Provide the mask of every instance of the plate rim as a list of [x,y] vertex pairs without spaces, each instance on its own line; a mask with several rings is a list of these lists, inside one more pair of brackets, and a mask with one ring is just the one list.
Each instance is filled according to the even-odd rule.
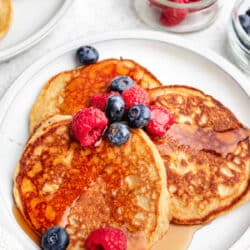
[[[8,107],[13,101],[15,97],[33,75],[37,74],[38,71],[57,58],[78,46],[84,43],[87,44],[116,40],[129,39],[139,39],[163,42],[189,51],[208,60],[210,62],[214,64],[235,81],[235,84],[250,98],[250,85],[247,84],[247,79],[239,69],[220,55],[209,49],[200,47],[200,46],[194,48],[191,42],[187,40],[171,34],[166,34],[160,31],[142,30],[127,30],[123,31],[107,32],[101,35],[97,35],[91,36],[87,39],[82,36],[77,39],[67,43],[51,52],[47,53],[40,59],[31,64],[8,88],[0,100],[0,136],[3,136],[1,125],[8,111]],[[5,206],[1,206],[7,216],[10,216],[9,212]],[[1,194],[3,190],[0,190],[0,199],[4,200]]]
[[41,28],[36,32],[24,40],[17,44],[11,47],[6,49],[0,50],[0,62],[10,59],[13,57],[30,48],[36,44],[44,38],[54,29],[57,24],[61,19],[69,8],[73,3],[74,0],[64,0],[64,2],[53,17]]

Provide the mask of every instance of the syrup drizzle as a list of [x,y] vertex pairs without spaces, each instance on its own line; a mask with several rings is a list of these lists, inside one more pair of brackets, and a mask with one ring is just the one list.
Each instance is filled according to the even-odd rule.
[[167,132],[166,137],[174,140],[181,146],[187,146],[197,151],[202,151],[200,150],[206,151],[225,156],[231,152],[233,152],[239,143],[248,138],[248,133],[247,129],[243,128],[230,129],[230,130],[219,132],[209,129],[203,128],[196,126],[184,124],[173,124]]
[[25,220],[19,210],[14,204],[12,210],[17,222],[22,229],[30,239],[36,243],[38,245],[40,245],[40,238],[31,228]]
[[186,250],[189,246],[192,240],[194,233],[202,226],[187,226],[175,225],[171,224],[168,231],[166,235],[152,247],[152,250]]
[[[168,232],[164,237],[153,246],[151,250],[167,250],[165,249],[174,250],[186,250],[191,242],[193,235],[200,227],[201,226],[186,226],[170,225]],[[16,206],[13,206],[13,213],[16,219],[16,220],[22,229],[29,237],[32,240],[39,246],[40,244],[40,238],[30,227],[21,214]],[[143,250],[145,249],[145,245],[143,239],[142,241],[141,235],[138,235],[140,241],[136,240],[136,237],[133,242],[132,240],[128,247],[129,250],[139,250],[139,249]]]

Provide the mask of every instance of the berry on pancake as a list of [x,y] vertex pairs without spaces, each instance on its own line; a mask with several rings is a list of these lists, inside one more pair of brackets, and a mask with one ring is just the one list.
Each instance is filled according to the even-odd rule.
[[149,105],[149,100],[147,92],[143,89],[138,86],[133,86],[128,89],[124,91],[123,90],[122,96],[125,103],[125,110],[129,110],[132,106],[139,104]]
[[164,136],[167,130],[174,122],[174,118],[165,107],[152,105],[151,107],[150,105],[151,116],[151,120],[150,118],[149,122],[146,127],[147,132],[152,135],[161,137]]
[[105,110],[106,115],[108,118],[110,123],[114,122],[119,121],[121,120],[124,114],[125,106],[125,104],[123,98],[119,95],[112,95],[112,96],[108,98]]
[[118,76],[114,78],[111,83],[110,90],[117,91],[121,93],[125,90],[131,87],[135,84],[133,80],[128,76]]
[[106,133],[107,136],[112,145],[118,145],[118,146],[123,144],[128,140],[130,135],[130,131],[128,126],[122,123],[116,122],[110,125]]
[[79,111],[75,114],[72,120],[71,128],[72,130],[73,136],[80,142],[81,146],[91,146],[95,144],[101,137],[108,123],[108,120],[105,115],[101,110],[91,107],[90,108],[86,108]]
[[111,91],[111,92],[103,94],[99,94],[92,96],[90,102],[90,106],[97,108],[103,111],[105,111],[105,109],[107,102],[108,98],[113,95],[118,94],[120,93],[113,91]]
[[148,107],[142,104],[138,104],[140,105],[136,105],[129,109],[128,114],[128,123],[130,127],[135,128],[142,128],[146,126],[149,121],[149,120],[151,116],[151,112]]

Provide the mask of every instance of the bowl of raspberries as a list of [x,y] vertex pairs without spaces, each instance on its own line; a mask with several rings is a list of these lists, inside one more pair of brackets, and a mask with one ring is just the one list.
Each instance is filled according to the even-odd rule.
[[200,30],[205,28],[212,24],[218,15],[221,5],[223,1],[221,0],[135,0],[134,2],[136,11],[139,16],[145,23],[154,28],[163,30],[171,32],[181,33],[192,32]]

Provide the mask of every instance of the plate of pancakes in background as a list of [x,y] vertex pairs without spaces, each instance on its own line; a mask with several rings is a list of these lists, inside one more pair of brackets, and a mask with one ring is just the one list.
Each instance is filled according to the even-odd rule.
[[[0,107],[0,149],[2,169],[0,179],[1,223],[19,242],[24,249],[39,249],[40,236],[51,226],[58,225],[63,227],[68,231],[70,239],[69,249],[84,249],[85,240],[91,231],[102,227],[109,226],[120,228],[127,234],[128,249],[177,250],[219,250],[228,249],[246,231],[250,224],[250,154],[249,127],[250,88],[246,80],[236,68],[219,56],[208,50],[194,48],[187,41],[157,32],[147,31],[128,31],[108,34],[75,41],[45,56],[27,69],[13,84],[2,99]],[[83,148],[70,138],[69,129],[73,114],[80,109],[88,106],[91,96],[107,91],[110,81],[118,75],[129,75],[135,83],[147,91],[151,104],[167,108],[175,116],[175,122],[163,138],[151,137],[141,129],[132,130],[129,141],[120,146],[112,146],[104,139],[97,147]],[[76,59],[76,50],[83,45],[90,45],[96,48],[100,55],[99,62],[82,67]]]
[[31,0],[27,1],[5,0],[1,0],[0,3],[0,62],[7,60],[16,55],[24,51],[34,45],[47,35],[54,28],[57,23],[62,17],[66,11],[72,3],[72,0],[41,1]]

